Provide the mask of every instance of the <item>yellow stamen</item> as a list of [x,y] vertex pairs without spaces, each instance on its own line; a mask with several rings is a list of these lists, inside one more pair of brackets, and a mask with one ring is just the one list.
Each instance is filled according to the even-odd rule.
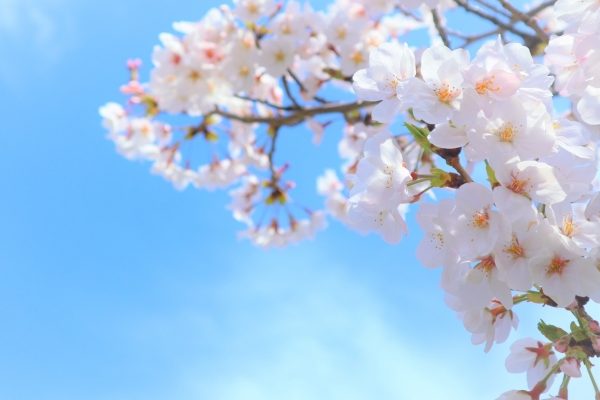
[[200,72],[196,70],[192,70],[189,74],[188,77],[191,81],[196,82],[201,79],[201,74]]
[[511,183],[507,186],[507,188],[517,194],[526,195],[527,195],[527,193],[526,189],[529,183],[529,180],[526,180],[518,179],[516,175],[513,174]]
[[275,58],[275,61],[279,63],[283,63],[285,60],[286,59],[285,54],[281,49],[274,54]]
[[547,267],[546,271],[548,275],[556,274],[560,275],[563,273],[567,266],[570,262],[570,260],[564,259],[559,256],[554,256]]
[[499,138],[501,142],[512,143],[513,140],[515,135],[516,131],[512,124],[508,123],[504,124],[498,133]]
[[484,258],[481,261],[475,268],[483,272],[487,275],[491,273],[496,267],[495,261],[493,257],[494,256],[488,256]]
[[568,216],[564,218],[563,223],[561,229],[564,235],[571,237],[574,235],[575,229],[575,225],[573,221],[572,216]]
[[495,85],[495,78],[496,77],[492,76],[490,77],[486,77],[479,81],[475,84],[475,88],[476,92],[480,95],[484,95],[488,93],[489,92],[496,92],[500,90],[500,88],[499,87]]
[[455,99],[459,94],[459,89],[452,87],[451,87],[447,84],[443,84],[442,86],[438,88],[434,91],[440,102],[448,104],[449,103]]
[[506,246],[503,250],[507,253],[511,255],[513,259],[514,260],[525,257],[525,250],[520,244],[516,236],[513,236],[512,240],[510,245]]
[[472,226],[473,226],[480,229],[484,229],[488,227],[489,225],[489,215],[487,211],[482,211],[484,212],[477,212],[473,214],[472,221]]

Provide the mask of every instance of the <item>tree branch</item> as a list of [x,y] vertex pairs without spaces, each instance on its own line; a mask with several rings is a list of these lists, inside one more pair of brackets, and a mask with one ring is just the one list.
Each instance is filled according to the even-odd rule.
[[217,107],[205,117],[212,115],[217,115],[244,123],[260,123],[272,125],[273,127],[290,126],[294,126],[299,124],[308,118],[318,115],[336,113],[347,113],[376,105],[379,102],[355,102],[351,103],[347,103],[331,105],[324,105],[316,107],[299,109],[287,115],[280,115],[267,117],[251,115],[244,116],[232,113]]
[[547,42],[549,38],[547,33],[542,30],[537,23],[532,17],[522,12],[505,0],[498,0],[504,8],[511,13],[512,17],[513,18],[520,21],[524,23],[533,30],[534,30],[536,34],[543,42]]
[[521,37],[525,40],[531,41],[536,39],[536,37],[525,32],[519,30],[509,24],[502,21],[496,17],[488,14],[479,9],[480,8],[473,7],[463,0],[454,0],[456,4],[468,12],[478,16],[505,30],[513,33]]
[[435,9],[431,9],[431,12],[434,25],[441,39],[445,46],[449,48],[451,47],[447,32],[446,32],[445,28],[442,24],[440,16],[437,10]]

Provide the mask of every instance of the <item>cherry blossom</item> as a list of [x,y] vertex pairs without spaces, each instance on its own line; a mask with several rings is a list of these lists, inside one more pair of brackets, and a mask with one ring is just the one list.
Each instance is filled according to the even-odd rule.
[[[243,226],[240,236],[263,248],[284,246],[315,237],[330,217],[363,234],[376,233],[387,243],[398,244],[407,234],[413,208],[423,236],[414,252],[423,267],[441,268],[441,286],[447,303],[471,335],[471,341],[489,351],[494,344],[506,341],[519,324],[517,313],[522,304],[539,305],[574,318],[572,324],[563,328],[539,321],[540,337],[514,341],[505,365],[509,372],[527,374],[527,390],[510,390],[499,396],[500,400],[538,400],[546,393],[559,393],[553,398],[567,400],[569,378],[584,377],[600,353],[600,328],[587,303],[600,301],[600,178],[598,163],[600,128],[600,3],[596,0],[535,2],[522,8],[508,1],[418,0],[335,0],[319,11],[307,1],[232,0],[195,21],[174,23],[173,32],[160,34],[148,70],[137,58],[126,62],[128,78],[117,91],[126,98],[122,105],[111,101],[99,109],[106,135],[124,158],[148,163],[151,172],[166,179],[177,189],[229,190],[229,211]],[[296,194],[302,163],[285,158],[283,140],[311,142],[325,152],[336,139],[339,161],[328,165],[313,189],[323,198],[317,203]],[[492,24],[489,30],[465,34],[446,11],[454,8],[477,27]],[[299,145],[295,159],[317,164],[321,161]],[[563,379],[559,389],[553,386],[561,374]],[[591,372],[592,387],[598,386]],[[430,40],[412,40],[419,35]]]

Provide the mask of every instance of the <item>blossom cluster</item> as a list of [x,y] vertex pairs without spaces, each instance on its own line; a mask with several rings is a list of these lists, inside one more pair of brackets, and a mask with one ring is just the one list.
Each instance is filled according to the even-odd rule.
[[[569,379],[581,376],[581,365],[590,370],[592,357],[600,356],[600,326],[584,309],[588,301],[600,302],[600,195],[597,142],[600,132],[600,3],[596,0],[561,0],[530,6],[531,12],[521,11],[505,1],[499,1],[502,12],[485,2],[479,2],[500,15],[493,17],[463,1],[411,0],[337,0],[323,12],[295,1],[240,0],[212,10],[199,22],[174,24],[178,35],[163,33],[153,55],[153,66],[148,84],[140,81],[140,61],[129,61],[130,81],[120,89],[129,98],[124,106],[111,102],[100,110],[110,138],[124,157],[152,162],[152,170],[180,189],[192,186],[211,190],[232,187],[230,208],[235,219],[247,225],[242,235],[262,247],[281,246],[314,236],[325,224],[325,213],[363,233],[376,232],[395,245],[409,232],[405,217],[414,203],[421,203],[415,218],[425,234],[415,253],[423,266],[442,269],[442,285],[448,305],[457,313],[475,344],[484,344],[485,351],[506,340],[518,324],[516,305],[526,302],[568,310],[578,319],[569,332],[541,322],[539,327],[546,340],[520,339],[513,344],[506,365],[508,371],[527,374],[528,389],[503,393],[501,400],[537,399],[551,390],[555,375],[564,375],[557,399],[567,400]],[[291,200],[296,183],[286,178],[292,164],[277,161],[277,143],[285,128],[305,123],[317,146],[332,122],[321,117],[338,113],[344,124],[337,150],[342,161],[341,177],[331,168],[317,179],[317,190],[325,199],[325,210],[312,209]],[[443,13],[455,7],[486,19],[499,28],[475,37],[454,34],[466,46],[489,38],[476,48],[454,48]],[[422,30],[429,35],[431,45],[416,48],[402,39],[408,34]],[[198,159],[193,149],[199,143],[209,151],[209,160]],[[354,101],[342,104],[329,99],[340,92]],[[523,26],[503,23],[500,17],[521,21]]]
[[[425,131],[425,152],[433,153],[452,165],[460,160],[459,152],[476,175],[487,177],[487,184],[476,182],[465,170],[462,174],[463,181],[450,199],[422,204],[416,218],[425,234],[417,250],[418,259],[427,267],[443,267],[442,287],[447,295],[447,302],[460,316],[474,343],[485,343],[486,352],[496,342],[503,342],[519,322],[512,306],[538,293],[556,307],[577,308],[578,297],[600,301],[600,231],[599,194],[595,182],[598,166],[596,143],[600,127],[599,52],[600,5],[596,2],[579,2],[559,1],[554,15],[566,25],[565,34],[550,38],[545,60],[548,67],[535,61],[528,48],[518,43],[505,43],[499,38],[482,46],[471,60],[468,52],[462,49],[452,50],[440,44],[425,49],[418,58],[406,44],[395,42],[385,43],[371,53],[369,66],[354,75],[354,87],[359,99],[379,102],[373,110],[372,118],[387,125],[402,113],[408,113]],[[373,207],[377,208],[374,230],[390,241],[400,240],[400,235],[392,235],[386,222],[402,204],[413,201],[407,194],[410,184],[420,177],[436,187],[445,174],[404,167],[401,154],[394,158],[394,150],[367,151],[371,143],[380,146],[378,139],[370,138],[356,167],[354,193],[349,202],[349,210],[373,218]],[[527,371],[530,391],[504,395],[501,399],[536,398],[550,386],[548,382],[556,365],[569,377],[578,377],[580,359],[569,353],[559,363],[551,350],[552,344],[516,342],[506,366],[513,372]],[[553,101],[551,67],[556,76],[555,90],[574,101],[574,112],[567,115],[556,115]],[[600,344],[599,332],[591,332],[592,343]],[[396,229],[404,228],[401,222],[393,224]]]
[[[148,84],[140,81],[140,60],[130,60],[130,81],[120,89],[128,98],[127,105],[109,103],[100,110],[106,128],[119,153],[127,158],[152,162],[152,172],[166,178],[179,190],[192,186],[211,190],[239,184],[232,192],[231,208],[235,218],[249,226],[241,235],[264,247],[284,245],[313,235],[324,226],[322,212],[297,204],[292,207],[290,191],[295,185],[282,177],[290,165],[274,163],[273,157],[279,118],[286,112],[300,109],[299,103],[324,104],[318,93],[328,86],[333,86],[347,93],[351,91],[350,81],[353,74],[367,64],[369,52],[385,41],[424,26],[424,22],[410,18],[400,12],[389,13],[398,5],[393,1],[338,0],[325,11],[315,11],[309,4],[290,1],[283,5],[272,0],[239,0],[231,7],[225,5],[211,11],[199,22],[177,22],[174,27],[178,34],[163,33],[153,55],[153,66]],[[326,125],[308,117],[304,122],[313,131],[317,143]],[[199,159],[192,149],[199,140],[204,141],[210,155],[208,160]],[[201,119],[198,124],[184,126],[179,115]],[[424,2],[405,2],[404,7],[420,7]],[[265,130],[261,122],[274,120]],[[253,220],[252,215],[260,215],[259,220]]]

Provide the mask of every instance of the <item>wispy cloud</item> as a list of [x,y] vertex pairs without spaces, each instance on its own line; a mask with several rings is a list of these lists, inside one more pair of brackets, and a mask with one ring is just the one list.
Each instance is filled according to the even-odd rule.
[[10,84],[17,80],[25,74],[42,70],[56,64],[64,53],[72,44],[73,36],[73,28],[69,0],[0,0],[0,80]]
[[[389,400],[454,399],[471,400],[492,399],[504,382],[497,378],[493,385],[482,385],[468,373],[479,368],[468,367],[469,357],[456,345],[448,346],[453,338],[446,332],[440,335],[441,348],[448,348],[447,354],[436,354],[425,341],[416,337],[410,314],[402,321],[390,319],[391,310],[402,304],[386,305],[373,289],[323,257],[314,255],[306,257],[278,259],[272,256],[267,266],[264,260],[244,259],[228,280],[201,288],[189,282],[174,289],[188,299],[190,308],[178,315],[164,315],[135,322],[136,343],[145,343],[156,354],[164,351],[165,363],[179,367],[171,382],[162,381],[161,394],[152,394],[145,399],[175,398],[223,400],[361,400],[374,399]],[[186,346],[185,361],[181,360],[179,344],[171,343],[173,337]],[[465,333],[463,347],[470,347]]]

